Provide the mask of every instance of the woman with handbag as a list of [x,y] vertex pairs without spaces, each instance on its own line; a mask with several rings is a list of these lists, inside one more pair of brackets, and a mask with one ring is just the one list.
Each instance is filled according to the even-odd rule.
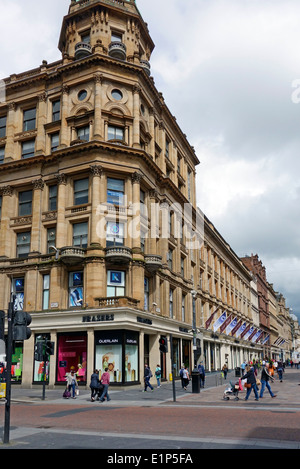
[[246,369],[246,374],[243,375],[241,379],[247,379],[247,384],[246,382],[245,386],[247,389],[247,391],[245,399],[246,401],[248,400],[252,390],[253,389],[255,396],[255,400],[258,402],[259,398],[256,381],[256,377],[254,371],[255,370],[251,367],[247,366]]
[[72,370],[70,374],[68,374],[66,379],[67,381],[67,388],[70,393],[72,389],[72,395],[73,399],[76,399],[75,395],[76,393],[76,388],[78,388],[78,384],[75,372]]

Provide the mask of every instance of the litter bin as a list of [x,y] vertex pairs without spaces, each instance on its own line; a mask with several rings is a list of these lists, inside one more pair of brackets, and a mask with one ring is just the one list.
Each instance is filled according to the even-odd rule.
[[200,374],[197,368],[194,368],[193,372],[192,370],[192,393],[200,393]]
[[235,368],[235,377],[241,377],[241,369],[242,368],[239,367]]

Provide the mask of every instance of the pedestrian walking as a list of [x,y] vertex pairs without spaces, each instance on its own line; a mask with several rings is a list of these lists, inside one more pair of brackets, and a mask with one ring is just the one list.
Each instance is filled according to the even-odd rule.
[[282,362],[280,361],[279,360],[277,367],[278,379],[279,377],[280,382],[283,382],[283,371],[284,371]]
[[183,372],[185,368],[184,363],[181,367],[179,374],[180,376],[182,388],[183,390],[184,386],[183,373]]
[[76,388],[78,388],[78,384],[75,372],[73,369],[67,376],[66,381],[67,379],[67,388],[70,393],[72,389],[72,398],[75,399],[76,397]]
[[247,372],[242,376],[241,380],[246,379],[247,379],[247,383],[245,385],[247,389],[245,400],[246,401],[248,400],[252,390],[254,391],[255,396],[255,400],[258,401],[259,399],[258,390],[256,382],[256,378],[253,367],[247,366],[245,371]]
[[157,388],[161,387],[160,386],[161,372],[161,368],[158,363],[155,371],[155,376],[157,380]]
[[187,390],[187,387],[189,383],[190,379],[189,380],[189,375],[187,367],[185,367],[183,371],[183,378],[184,390]]
[[108,368],[105,368],[105,372],[102,374],[101,378],[101,382],[104,388],[99,400],[100,402],[104,402],[106,396],[108,402],[111,400],[109,394],[108,395],[108,390],[110,383],[110,375],[108,372]]
[[270,379],[273,383],[274,382],[274,378],[270,375],[269,370],[269,365],[270,364],[266,363],[262,370],[261,379],[261,383],[260,398],[263,398],[263,396],[266,386],[272,398],[275,398],[276,396],[272,391],[269,381]]
[[91,401],[94,402],[95,400],[96,395],[99,393],[100,383],[99,376],[99,372],[96,368],[91,376],[90,388],[91,390]]
[[224,378],[226,381],[228,370],[227,364],[224,364],[222,368],[222,371],[224,375]]
[[202,382],[202,386],[204,389],[205,381],[205,369],[203,365],[203,362],[202,362],[198,365],[198,369],[200,376],[200,387],[201,389],[201,384]]
[[147,391],[147,387],[150,387],[151,391],[153,392],[154,389],[153,388],[151,384],[150,385],[150,380],[152,376],[152,373],[149,366],[146,364],[145,363],[144,378],[144,384],[145,386],[143,392],[145,392]]

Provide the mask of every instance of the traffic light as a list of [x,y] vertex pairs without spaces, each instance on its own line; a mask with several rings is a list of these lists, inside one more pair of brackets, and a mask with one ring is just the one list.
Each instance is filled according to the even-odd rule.
[[21,341],[28,340],[31,336],[31,330],[26,326],[30,325],[32,319],[31,318],[30,314],[24,311],[17,311],[14,313],[13,326],[13,340],[16,341]]
[[5,338],[5,334],[4,323],[5,315],[4,311],[1,310],[0,313],[0,340],[3,340],[3,342]]
[[47,340],[46,343],[46,354],[47,356],[54,355],[54,346],[55,344],[49,340]]
[[166,337],[161,337],[159,340],[160,347],[159,345],[160,352],[165,353],[169,352],[168,351],[168,342]]
[[37,341],[35,345],[35,349],[34,356],[35,360],[40,362],[44,361],[44,345],[43,341]]

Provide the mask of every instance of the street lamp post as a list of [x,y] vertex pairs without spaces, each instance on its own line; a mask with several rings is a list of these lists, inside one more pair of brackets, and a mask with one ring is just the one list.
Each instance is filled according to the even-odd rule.
[[197,363],[196,350],[197,349],[196,342],[197,327],[196,326],[196,303],[197,291],[193,290],[191,291],[192,297],[192,302],[193,324],[193,330],[192,328],[193,336],[193,360],[192,383],[192,392],[195,393],[200,393],[200,374],[197,367]]

